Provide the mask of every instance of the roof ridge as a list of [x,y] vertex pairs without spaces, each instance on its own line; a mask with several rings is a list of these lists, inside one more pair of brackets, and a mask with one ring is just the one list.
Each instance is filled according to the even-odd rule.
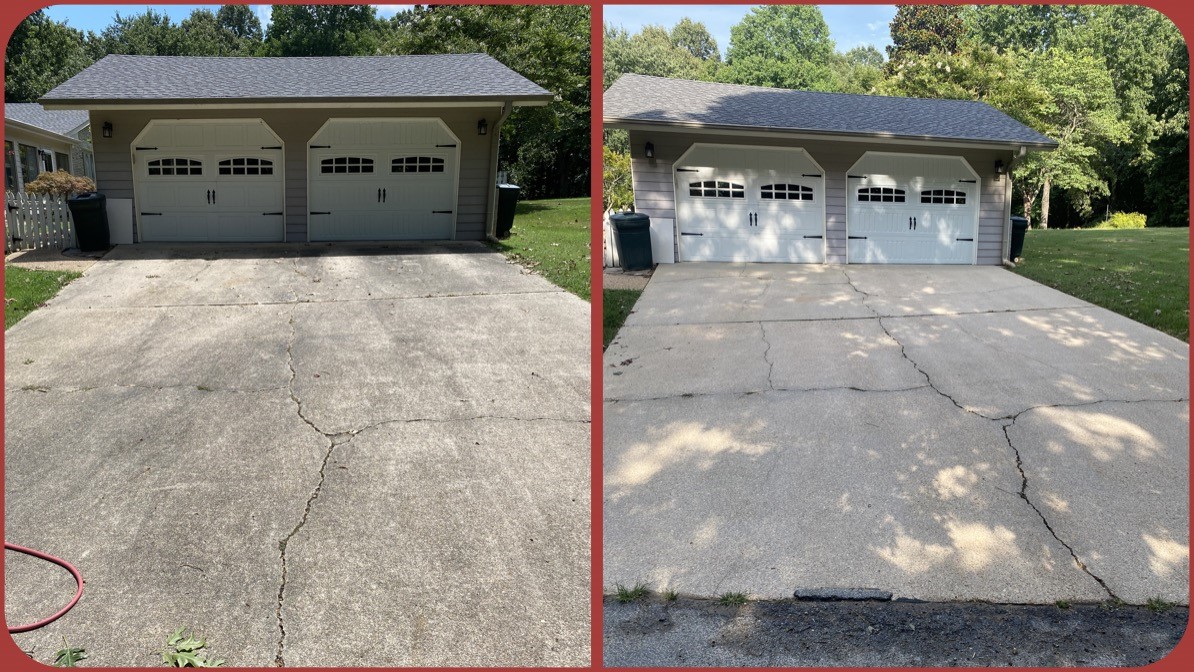
[[827,92],[804,89],[791,89],[779,87],[771,87],[702,80],[696,80],[630,73],[623,73],[619,78],[626,76],[692,84],[731,87],[765,92],[796,93],[813,95],[862,97],[863,98],[893,100],[913,100],[922,101],[967,103],[993,107],[984,101],[949,98],[930,98],[911,96],[902,96],[845,92]]
[[403,58],[433,58],[449,56],[482,56],[493,58],[490,54],[483,52],[468,52],[464,53],[428,54],[388,54],[366,55],[314,56],[216,56],[204,55],[112,54],[107,54],[103,57],[150,59],[199,59],[222,60],[315,60],[348,59]]

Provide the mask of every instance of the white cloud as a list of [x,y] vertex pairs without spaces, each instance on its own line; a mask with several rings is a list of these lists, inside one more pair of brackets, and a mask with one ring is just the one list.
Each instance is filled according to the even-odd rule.
[[865,24],[868,31],[872,33],[876,32],[880,29],[886,27],[887,25],[886,23],[878,22],[869,22]]
[[401,11],[409,9],[413,7],[413,5],[373,5],[380,16],[389,17]]

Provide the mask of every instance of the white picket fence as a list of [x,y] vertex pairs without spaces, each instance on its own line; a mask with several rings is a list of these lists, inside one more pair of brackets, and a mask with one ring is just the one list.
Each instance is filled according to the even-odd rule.
[[6,192],[5,227],[5,253],[50,247],[59,249],[75,246],[74,226],[66,201],[63,197],[40,196],[18,192]]

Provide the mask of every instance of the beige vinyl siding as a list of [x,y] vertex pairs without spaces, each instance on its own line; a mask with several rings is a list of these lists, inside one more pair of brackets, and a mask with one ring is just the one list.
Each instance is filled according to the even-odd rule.
[[[981,179],[981,189],[978,253],[978,264],[997,265],[1002,261],[1004,226],[1004,175],[997,182],[994,167],[997,158],[1009,166],[1012,154],[1010,150],[975,149],[827,140],[805,140],[776,137],[753,137],[685,132],[632,130],[629,134],[636,210],[654,218],[675,219],[675,198],[672,168],[675,161],[694,143],[753,145],[772,147],[803,147],[825,171],[827,263],[846,263],[846,172],[867,151],[963,156]],[[646,142],[654,144],[655,159],[643,157]]]
[[113,138],[104,138],[98,133],[93,139],[98,190],[111,198],[134,198],[130,144],[152,119],[219,119],[260,118],[283,140],[285,155],[285,200],[287,241],[304,243],[307,238],[307,170],[308,142],[329,118],[441,118],[460,140],[460,184],[458,196],[456,239],[461,240],[483,240],[486,232],[486,211],[493,195],[496,176],[490,176],[492,137],[477,135],[477,120],[487,118],[492,124],[500,115],[500,103],[490,108],[329,109],[288,109],[260,108],[197,110],[187,113],[140,110],[91,111],[92,128],[102,128],[104,121],[113,123]]

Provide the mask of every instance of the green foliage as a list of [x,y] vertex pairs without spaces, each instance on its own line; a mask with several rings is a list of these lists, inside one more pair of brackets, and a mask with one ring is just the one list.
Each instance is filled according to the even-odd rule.
[[836,90],[844,93],[873,94],[877,93],[883,79],[884,58],[881,52],[872,45],[863,45],[851,49],[844,54],[835,53],[831,63],[836,81]]
[[740,606],[745,604],[748,602],[748,598],[746,594],[739,592],[726,592],[721,595],[718,600],[720,604],[728,606]]
[[501,131],[500,165],[528,198],[588,195],[590,186],[590,7],[571,5],[443,6],[418,6],[394,16],[380,50],[386,54],[485,52],[561,98],[546,106],[517,108]]
[[267,30],[261,52],[267,56],[334,56],[371,55],[377,53],[381,40],[380,27],[374,7],[369,5],[273,5],[271,11],[271,24]]
[[41,9],[29,16],[16,27],[6,47],[5,68],[5,102],[33,102],[50,90],[79,72],[94,60],[86,47],[83,33],[68,26],[50,20]]
[[603,146],[603,211],[622,210],[633,206],[633,194],[630,156],[628,152],[618,152],[608,146]]
[[1146,228],[1147,216],[1140,213],[1130,213],[1116,212],[1111,214],[1104,220],[1095,226],[1095,228],[1104,229],[1141,229]]
[[63,648],[56,652],[54,664],[55,667],[76,667],[78,662],[82,661],[88,657],[84,648],[80,647],[70,647],[65,637],[63,637]]
[[25,185],[25,191],[29,194],[68,197],[78,193],[95,191],[96,187],[94,181],[87,177],[73,175],[63,169],[51,172],[43,172],[34,180]]
[[[198,56],[243,56],[252,55],[259,46],[260,39],[243,38],[222,23],[217,14],[205,9],[197,9],[178,25],[181,36],[179,50],[181,55]],[[260,30],[258,22],[258,34]]]
[[590,299],[591,263],[590,241],[591,199],[586,198],[523,201],[518,204],[510,237],[493,245],[513,261],[542,276],[549,281],[587,301]]
[[694,57],[702,61],[720,61],[720,55],[717,43],[703,23],[693,21],[685,16],[669,31],[672,44],[686,51]]
[[1146,605],[1147,609],[1155,613],[1163,613],[1172,609],[1177,605],[1176,603],[1167,601],[1160,597],[1148,598]]
[[104,54],[120,54],[174,56],[182,54],[184,33],[166,15],[147,8],[143,14],[123,16],[117,11],[111,24],[98,36],[99,44]]
[[160,652],[164,664],[170,667],[190,667],[195,668],[218,667],[224,664],[223,660],[211,658],[208,652],[203,650],[207,647],[206,638],[197,637],[185,627],[181,627],[167,637],[166,646]]
[[995,47],[1001,50],[1017,49],[1038,52],[1043,52],[1056,44],[1060,36],[1088,20],[1092,8],[1088,6],[1027,4],[1029,5],[989,5],[965,7],[960,11],[964,27],[964,41]]
[[731,40],[726,55],[726,68],[717,75],[723,81],[749,85],[829,91],[834,89],[834,78],[830,62],[834,52],[834,43],[819,8],[807,5],[769,5],[755,8],[731,29]]
[[891,36],[893,44],[887,47],[888,56],[892,62],[916,55],[926,55],[932,52],[952,53],[957,50],[958,43],[963,34],[963,25],[960,6],[942,5],[898,5],[897,11],[890,25]]
[[642,583],[636,583],[631,587],[627,587],[619,583],[615,585],[615,597],[619,603],[627,603],[643,599],[649,594],[648,587]]
[[632,35],[622,28],[616,28],[607,24],[604,28],[603,58],[604,68],[604,85],[607,89],[620,75],[626,73],[694,80],[711,80],[720,61],[716,51],[716,44],[708,37],[713,49],[710,57],[703,59],[694,53],[705,51],[697,27],[704,28],[702,24],[693,24],[682,29],[679,24],[670,32],[661,26],[646,26],[639,32]]
[[216,19],[219,27],[231,33],[237,38],[254,45],[259,44],[263,38],[263,31],[260,21],[249,5],[222,5],[216,13]]
[[66,272],[34,270],[8,264],[5,270],[4,290],[5,294],[5,329],[10,328],[30,313],[43,305],[57,294],[62,288],[82,275],[76,272]]

